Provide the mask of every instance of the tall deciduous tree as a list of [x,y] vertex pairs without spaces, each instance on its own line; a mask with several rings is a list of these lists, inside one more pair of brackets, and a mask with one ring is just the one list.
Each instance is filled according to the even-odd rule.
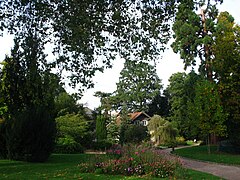
[[225,111],[229,114],[227,124],[229,137],[232,143],[240,147],[240,128],[239,130],[240,124],[240,87],[240,69],[239,71],[240,63],[240,53],[239,49],[240,41],[240,26],[234,23],[234,18],[227,12],[223,12],[219,14],[216,30],[216,38],[214,48],[213,47],[215,57],[214,68],[218,82],[219,89],[221,93],[221,97],[224,108]]
[[194,101],[195,95],[195,87],[197,83],[197,81],[201,78],[193,71],[188,74],[184,73],[177,73],[172,75],[169,80],[170,83],[166,90],[169,94],[170,112],[170,120],[177,124],[177,127],[180,135],[183,136],[188,139],[198,138],[199,134],[200,134],[199,127],[194,124],[196,124],[195,120],[197,119],[193,116],[197,115],[191,110],[191,105]]
[[115,98],[118,99],[117,103],[119,103],[117,107],[121,107],[125,104],[127,107],[128,111],[146,111],[148,110],[148,106],[153,100],[160,92],[161,88],[162,88],[161,81],[157,75],[155,67],[149,64],[144,62],[130,61],[127,60],[124,65],[124,67],[121,72],[120,75],[119,82],[117,83],[117,87],[116,94]]
[[[213,83],[206,80],[205,80],[198,82],[196,89],[196,97],[195,97],[193,105],[194,105],[193,112],[197,114],[196,119],[197,117],[197,126],[200,127],[201,132],[204,137],[207,138],[208,145],[210,145],[210,137],[211,134],[221,136],[225,136],[226,134],[226,127],[225,123],[226,119],[226,113],[224,113],[220,98],[216,84]],[[210,146],[209,146],[208,150],[210,154]]]
[[[90,122],[83,116],[79,114],[67,114],[56,118],[57,134],[56,141],[57,143],[56,150],[61,152],[61,153],[65,152],[69,153],[73,152],[77,153],[76,152],[80,153],[83,149],[82,150],[83,147],[88,148],[86,147],[91,147],[91,143],[88,143],[93,140],[90,132],[89,129]],[[71,149],[71,140],[69,143],[69,139],[72,139],[74,145]]]
[[67,114],[78,113],[79,109],[77,105],[77,103],[75,99],[70,95],[66,92],[63,92],[61,93],[57,96],[55,98],[55,107],[57,115],[58,116],[63,116]]
[[[29,0],[23,1],[11,1],[5,0],[0,3],[1,16],[0,21],[1,25],[0,30],[6,30],[18,37],[25,36],[30,29],[38,32],[41,41],[44,45],[51,41],[55,46],[53,51],[57,55],[57,59],[52,62],[52,66],[72,72],[69,75],[73,86],[80,82],[88,87],[92,85],[89,77],[92,77],[97,70],[103,70],[103,68],[111,66],[111,59],[115,59],[117,53],[127,59],[133,57],[139,60],[145,59],[146,60],[152,59],[161,53],[170,36],[169,29],[170,25],[167,21],[174,15],[174,0],[156,1],[149,0],[145,1],[135,0],[130,1],[126,0],[116,1],[81,1],[69,0],[63,1],[53,0],[33,1]],[[96,61],[102,60],[102,63]]]

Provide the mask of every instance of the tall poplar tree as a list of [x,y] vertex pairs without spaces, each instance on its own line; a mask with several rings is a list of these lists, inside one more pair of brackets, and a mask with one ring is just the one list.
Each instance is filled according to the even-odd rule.
[[107,135],[106,124],[106,120],[104,116],[102,115],[98,115],[96,121],[96,134],[97,142],[99,142],[103,141],[107,139]]

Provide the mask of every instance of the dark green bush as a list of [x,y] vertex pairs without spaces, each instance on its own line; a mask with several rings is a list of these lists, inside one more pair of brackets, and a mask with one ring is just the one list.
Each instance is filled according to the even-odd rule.
[[7,155],[9,159],[26,161],[35,162],[42,162],[47,160],[53,150],[55,137],[55,123],[54,119],[50,116],[49,110],[46,106],[42,106],[34,107],[34,106],[16,114],[6,121],[6,132],[5,136],[6,140]]
[[94,149],[97,150],[104,150],[108,149],[112,147],[112,143],[106,140],[100,140],[102,141],[98,141],[94,143]]
[[140,143],[145,140],[148,140],[149,138],[149,136],[148,131],[146,126],[142,126],[138,125],[128,124],[123,133],[124,144],[125,143]]
[[1,158],[5,159],[7,156],[6,142],[5,137],[4,138],[6,128],[5,127],[5,122],[4,120],[0,118],[0,158]]
[[219,145],[219,151],[229,153],[235,153],[240,154],[240,147],[235,145],[229,140],[223,140],[225,141],[221,141]]

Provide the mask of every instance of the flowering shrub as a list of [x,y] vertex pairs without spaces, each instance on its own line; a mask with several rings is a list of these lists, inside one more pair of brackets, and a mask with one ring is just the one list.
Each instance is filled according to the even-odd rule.
[[[156,151],[155,149],[150,148],[146,148],[139,146],[128,146],[123,147],[120,151],[121,153],[121,157],[117,159],[111,159],[104,161],[97,161],[92,163],[84,164],[79,165],[81,172],[86,172],[95,173],[93,172],[116,175],[119,174],[127,176],[134,175],[147,175],[157,177],[167,177],[174,176],[174,173],[177,168],[181,167],[181,164],[178,159],[174,158],[169,158],[164,154],[160,151]],[[119,153],[118,148],[117,151],[109,151],[113,154],[115,152]]]
[[122,154],[122,150],[121,145],[117,144],[114,144],[111,148],[106,151],[107,154],[116,155],[121,155]]

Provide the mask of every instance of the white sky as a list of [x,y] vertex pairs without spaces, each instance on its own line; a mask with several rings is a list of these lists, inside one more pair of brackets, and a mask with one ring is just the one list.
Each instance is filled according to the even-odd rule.
[[[86,90],[80,102],[92,109],[97,108],[100,104],[99,99],[93,96],[94,92],[99,91],[108,92],[112,92],[116,90],[116,83],[118,82],[119,74],[123,67],[124,60],[119,58],[114,62],[113,68],[105,70],[104,73],[97,73],[93,80],[95,84],[95,88]],[[168,78],[174,73],[179,72],[183,72],[183,63],[178,54],[174,54],[170,48],[162,54],[162,58],[157,65],[157,72],[160,79],[162,79],[162,83],[164,84],[164,89],[168,84]],[[236,23],[240,24],[240,0],[224,0],[224,3],[218,7],[220,11],[228,11],[235,19]],[[10,55],[10,50],[13,45],[12,37],[8,35],[4,35],[6,36],[0,37],[0,61],[3,60],[6,54]]]

